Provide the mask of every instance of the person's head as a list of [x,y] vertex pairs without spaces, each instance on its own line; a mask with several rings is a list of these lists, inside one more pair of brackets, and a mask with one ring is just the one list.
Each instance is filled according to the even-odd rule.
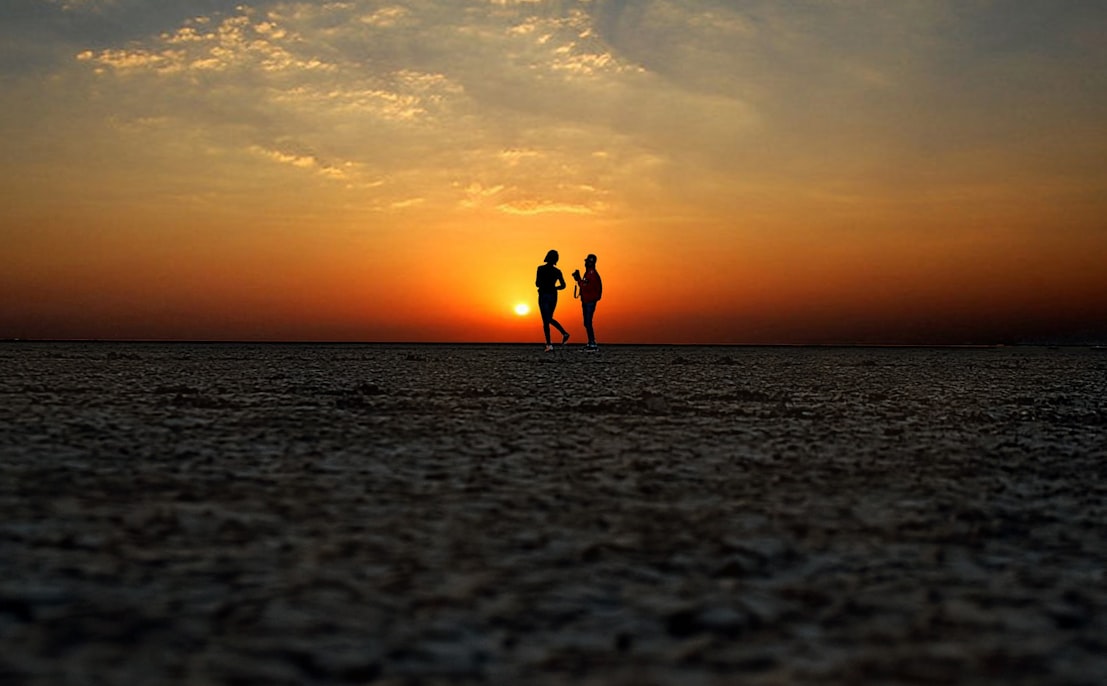
[[555,250],[549,250],[544,260],[546,264],[554,265],[558,263],[559,257],[559,253]]
[[585,259],[585,267],[588,269],[594,268],[596,264],[597,259],[596,255],[592,254],[588,254]]

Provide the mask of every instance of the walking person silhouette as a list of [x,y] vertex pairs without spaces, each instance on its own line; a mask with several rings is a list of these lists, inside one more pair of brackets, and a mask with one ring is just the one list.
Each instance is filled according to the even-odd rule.
[[537,268],[535,284],[538,290],[538,305],[541,316],[546,345],[545,352],[553,352],[550,334],[550,325],[554,326],[562,335],[562,345],[571,337],[561,324],[554,319],[553,315],[557,305],[558,291],[565,289],[566,283],[561,271],[556,267],[559,257],[557,250],[549,250],[545,258],[544,263]]
[[593,319],[597,303],[602,298],[602,281],[595,267],[598,258],[593,254],[588,254],[585,259],[585,273],[582,278],[579,270],[575,270],[572,275],[579,287],[579,296],[582,304],[583,322],[587,333],[588,341],[584,351],[593,352],[598,350],[593,327]]

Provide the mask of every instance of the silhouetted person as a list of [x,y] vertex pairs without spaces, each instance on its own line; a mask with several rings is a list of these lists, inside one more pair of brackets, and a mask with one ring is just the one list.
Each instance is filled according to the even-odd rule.
[[593,327],[593,319],[597,303],[602,298],[602,281],[595,267],[597,259],[594,254],[589,254],[585,259],[585,273],[582,278],[579,270],[573,271],[573,276],[579,286],[582,306],[584,326],[588,337],[588,344],[584,347],[586,351],[593,352],[598,350]]
[[537,268],[535,284],[538,290],[538,304],[542,319],[546,345],[546,352],[552,352],[550,333],[550,326],[553,325],[562,335],[562,345],[568,340],[571,335],[552,317],[556,308],[559,290],[563,290],[567,286],[562,273],[556,266],[560,256],[556,250],[550,250],[545,257],[545,263]]

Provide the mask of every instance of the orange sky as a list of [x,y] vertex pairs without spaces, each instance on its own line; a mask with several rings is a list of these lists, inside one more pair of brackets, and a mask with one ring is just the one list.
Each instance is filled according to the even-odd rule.
[[[539,342],[533,274],[548,248],[559,249],[566,275],[596,252],[606,291],[595,320],[600,343],[986,343],[1107,341],[1107,68],[1107,8],[1077,3],[782,4],[705,2],[688,8],[668,2],[493,2],[203,3],[200,10],[87,0],[42,3],[33,11],[0,10],[7,46],[1,56],[7,103],[0,115],[0,175],[5,195],[0,212],[0,338],[47,338]],[[556,315],[582,343],[581,312],[569,288]],[[518,302],[533,306],[527,317],[513,314]]]

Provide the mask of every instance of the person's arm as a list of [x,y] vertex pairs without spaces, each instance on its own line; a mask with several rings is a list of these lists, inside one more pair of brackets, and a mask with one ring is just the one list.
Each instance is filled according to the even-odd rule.
[[559,270],[557,276],[557,283],[556,290],[562,290],[566,288],[566,283],[562,274]]
[[602,280],[597,272],[593,271],[592,274],[594,275],[596,287],[596,299],[598,300],[602,298]]
[[535,285],[537,288],[541,288],[541,267],[539,267],[536,272]]

